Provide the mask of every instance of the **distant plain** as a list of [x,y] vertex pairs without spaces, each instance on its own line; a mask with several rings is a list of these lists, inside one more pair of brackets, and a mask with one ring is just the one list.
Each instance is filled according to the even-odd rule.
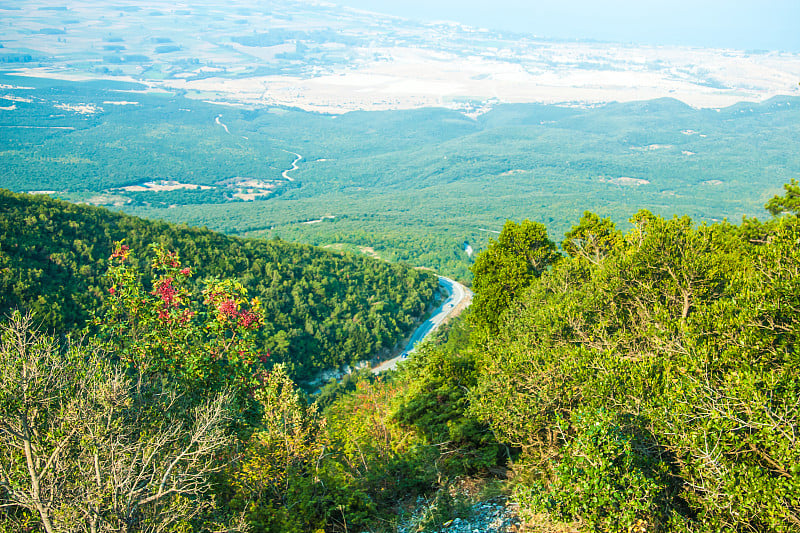
[[556,241],[588,208],[623,224],[640,206],[668,216],[684,212],[700,222],[763,215],[761,205],[800,169],[796,124],[800,123],[800,55],[780,52],[642,46],[582,41],[551,41],[446,23],[424,24],[326,5],[295,2],[238,2],[236,8],[214,1],[181,6],[157,0],[144,7],[131,1],[102,6],[87,1],[58,6],[39,1],[0,4],[0,158],[0,185],[16,191],[45,191],[63,198],[245,235],[295,240],[357,252],[369,250],[386,259],[406,261],[468,281],[471,249],[480,249],[507,218],[544,221]]

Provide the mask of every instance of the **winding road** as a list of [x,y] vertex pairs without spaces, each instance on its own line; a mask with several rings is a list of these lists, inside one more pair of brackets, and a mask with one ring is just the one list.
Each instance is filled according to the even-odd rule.
[[[293,161],[291,169],[287,169],[282,172],[282,177],[288,181],[292,182],[295,180],[289,176],[289,172],[295,171],[299,168],[298,163],[304,158],[300,154],[286,150],[281,150],[287,153],[294,155],[297,158]],[[227,125],[221,122],[222,114],[221,114],[216,117],[215,122],[223,128],[229,134],[231,134]],[[246,139],[248,137],[242,137]]]
[[290,154],[295,155],[296,157],[292,164],[292,168],[282,171],[282,175],[287,181],[293,182],[294,180],[287,173],[297,170],[299,168],[297,163],[303,159],[302,155],[286,150],[281,150]]
[[228,128],[228,126],[221,122],[220,118],[221,120],[222,115],[221,114],[217,116],[215,121],[216,123],[217,124],[223,127],[228,134],[230,134],[230,132]]
[[430,318],[424,322],[414,331],[401,355],[389,360],[385,361],[371,370],[375,374],[395,368],[398,362],[412,354],[415,350],[418,343],[435,330],[451,315],[455,316],[471,303],[472,293],[468,288],[456,281],[439,275],[439,284],[450,293],[448,298],[435,310]]

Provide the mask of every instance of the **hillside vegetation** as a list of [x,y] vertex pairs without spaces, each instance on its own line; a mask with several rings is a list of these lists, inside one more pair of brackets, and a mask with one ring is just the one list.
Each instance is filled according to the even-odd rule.
[[[427,267],[468,283],[472,258],[465,252],[465,241],[479,251],[508,218],[540,220],[555,234],[564,234],[586,208],[626,228],[632,205],[663,216],[682,212],[701,222],[757,216],[764,202],[800,170],[800,142],[795,134],[800,115],[800,99],[780,96],[759,104],[740,104],[722,109],[696,109],[672,99],[610,104],[588,108],[531,104],[499,105],[474,118],[446,108],[327,115],[286,108],[239,108],[219,106],[173,94],[147,93],[142,85],[112,81],[73,82],[0,75],[0,83],[14,87],[0,97],[0,107],[15,107],[2,115],[0,182],[15,192],[50,191],[66,201],[87,201],[140,216],[206,227],[228,234],[275,238],[322,246],[337,245],[352,251],[371,246],[385,260]],[[180,182],[169,187],[144,187],[148,182]],[[297,154],[303,156],[286,180],[282,173],[291,168]]]
[[[688,217],[664,219],[642,210],[631,219],[633,228],[623,236],[609,221],[587,212],[561,245],[570,255],[554,262],[511,302],[498,300],[497,286],[512,283],[501,271],[476,271],[476,279],[491,289],[477,292],[474,312],[477,385],[471,392],[471,413],[491,426],[498,439],[517,449],[514,493],[525,511],[578,522],[591,529],[606,531],[796,531],[800,525],[800,450],[797,445],[800,386],[797,376],[800,291],[798,283],[800,225],[795,215],[782,217],[765,224],[752,219],[737,226],[727,223],[695,226]],[[535,276],[530,248],[521,253],[502,240],[514,227],[508,224],[492,250],[503,264],[521,265]],[[798,183],[792,182],[786,196],[797,213]],[[772,201],[769,206],[776,212],[783,211],[788,202]],[[507,309],[498,315],[481,311],[497,307]]]
[[237,280],[251,295],[260,298],[264,314],[264,328],[260,331],[258,344],[277,361],[286,363],[292,377],[305,380],[317,372],[364,360],[393,348],[400,338],[409,333],[426,311],[439,287],[436,275],[359,256],[332,253],[312,247],[278,241],[250,240],[228,237],[207,230],[148,221],[86,206],[79,206],[41,196],[19,195],[0,189],[0,313],[19,308],[29,310],[43,329],[61,334],[84,326],[91,315],[99,310],[113,282],[105,275],[115,241],[123,241],[134,253],[131,260],[138,268],[145,287],[152,287],[154,253],[148,246],[153,243],[174,251],[192,269],[191,288],[197,296],[206,278]]
[[80,342],[43,335],[23,315],[12,315],[2,327],[0,350],[0,525],[9,530],[54,531],[441,531],[452,518],[470,513],[464,484],[485,485],[485,497],[506,496],[517,503],[523,529],[532,531],[675,532],[794,532],[800,527],[799,361],[800,289],[800,184],[793,181],[766,205],[775,219],[697,225],[688,217],[663,218],[643,210],[633,215],[629,232],[619,232],[610,220],[587,211],[565,236],[560,253],[542,223],[509,221],[474,263],[475,299],[469,315],[437,340],[425,344],[386,379],[358,373],[310,398],[295,387],[282,364],[266,370],[257,341],[259,329],[268,327],[262,304],[236,282],[209,279],[199,295],[192,287],[193,268],[164,246],[154,246],[150,290],[143,288],[133,250],[119,243],[111,251],[107,274],[114,284],[95,314],[95,333]]

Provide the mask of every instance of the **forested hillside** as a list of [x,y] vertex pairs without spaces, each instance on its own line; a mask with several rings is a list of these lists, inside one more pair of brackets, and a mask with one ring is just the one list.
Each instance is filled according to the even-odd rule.
[[71,82],[0,74],[0,85],[11,87],[1,94],[0,185],[17,192],[48,191],[64,200],[88,202],[143,217],[207,227],[226,234],[281,239],[354,251],[371,248],[385,260],[409,262],[469,283],[472,260],[464,243],[480,251],[508,218],[538,220],[560,235],[587,209],[624,225],[633,205],[663,216],[682,212],[701,222],[757,216],[763,203],[800,169],[800,144],[795,129],[800,117],[800,99],[780,96],[758,104],[743,103],[720,109],[696,109],[673,99],[608,104],[586,108],[535,104],[500,104],[473,118],[453,110],[435,108],[331,115],[288,108],[224,107],[174,94],[147,92],[144,85],[114,81]]
[[797,216],[800,188],[794,180],[784,195],[769,202],[770,212],[785,215],[764,224],[752,218],[736,224],[695,225],[688,217],[665,219],[640,210],[631,220],[633,228],[623,235],[607,220],[587,212],[561,243],[569,257],[558,258],[545,252],[553,248],[538,224],[507,224],[501,236],[477,262],[473,341],[477,375],[469,412],[491,426],[496,437],[516,450],[514,495],[529,517],[539,513],[601,531],[799,531],[800,517],[800,449],[797,445],[800,413],[800,394],[798,338],[800,334],[800,221]]
[[[795,180],[766,205],[775,218],[699,225],[687,217],[663,218],[643,210],[631,216],[632,229],[622,234],[610,220],[586,211],[558,248],[541,223],[510,221],[475,262],[475,300],[466,318],[415,352],[395,373],[377,379],[366,371],[329,384],[312,398],[296,389],[282,364],[265,369],[257,332],[269,328],[261,302],[231,280],[210,280],[200,295],[192,288],[193,266],[163,246],[153,247],[153,261],[145,266],[124,243],[104,252],[113,291],[104,290],[93,334],[80,341],[49,337],[23,316],[13,315],[0,326],[0,527],[10,531],[253,531],[257,532],[448,531],[454,518],[469,519],[474,499],[514,502],[520,531],[645,533],[794,532],[800,528],[800,391],[798,342],[800,319],[800,185]],[[80,211],[84,208],[8,195],[10,205]],[[144,269],[150,271],[152,291],[140,284]],[[167,235],[191,231],[163,225]]]
[[28,309],[45,330],[62,333],[84,326],[89,317],[100,310],[102,299],[113,284],[105,275],[114,242],[123,241],[133,252],[131,259],[139,269],[146,288],[151,286],[153,252],[148,245],[158,244],[177,253],[182,261],[193,270],[192,290],[199,295],[204,278],[237,279],[252,296],[260,298],[265,320],[259,343],[276,361],[285,362],[295,378],[306,378],[316,371],[371,358],[382,349],[391,349],[425,312],[439,286],[433,274],[358,256],[327,252],[317,248],[274,241],[248,240],[224,236],[207,230],[144,220],[90,207],[70,204],[41,196],[20,195],[0,190],[0,310],[4,315],[14,308]]

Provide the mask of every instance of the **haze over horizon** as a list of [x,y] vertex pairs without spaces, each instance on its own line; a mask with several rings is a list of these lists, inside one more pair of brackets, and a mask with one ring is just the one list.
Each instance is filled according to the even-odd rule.
[[[312,0],[191,0],[178,6],[168,0],[123,0],[117,5],[102,5],[92,1],[54,7],[51,0],[20,0],[24,8],[1,7],[9,16],[0,21],[3,67],[25,75],[79,79],[106,78],[147,83],[150,88],[181,92],[202,100],[261,106],[285,106],[323,113],[437,107],[460,110],[470,116],[480,115],[498,103],[532,103],[578,105],[649,100],[669,96],[697,108],[723,108],[743,101],[762,102],[774,96],[800,96],[800,52],[781,52],[797,41],[792,23],[800,18],[800,7],[777,0],[758,10],[750,3],[726,5],[714,0],[694,9],[684,0],[657,7],[643,7],[626,0],[612,0],[600,7],[583,0],[543,0],[529,7],[516,0],[500,0],[489,7],[476,5],[454,6],[454,0],[391,2],[387,0],[337,0],[353,7]],[[459,18],[452,26],[443,21]]]
[[602,3],[590,0],[538,0],[534,3],[523,0],[498,0],[489,4],[451,0],[334,0],[339,4],[354,8],[399,16],[418,21],[451,21],[487,29],[533,34],[543,38],[592,40],[657,45],[680,45],[701,47],[772,50],[800,52],[800,31],[796,28],[800,17],[800,3],[795,0],[768,0],[760,3],[749,0],[674,0],[668,3],[630,0],[610,0]]

